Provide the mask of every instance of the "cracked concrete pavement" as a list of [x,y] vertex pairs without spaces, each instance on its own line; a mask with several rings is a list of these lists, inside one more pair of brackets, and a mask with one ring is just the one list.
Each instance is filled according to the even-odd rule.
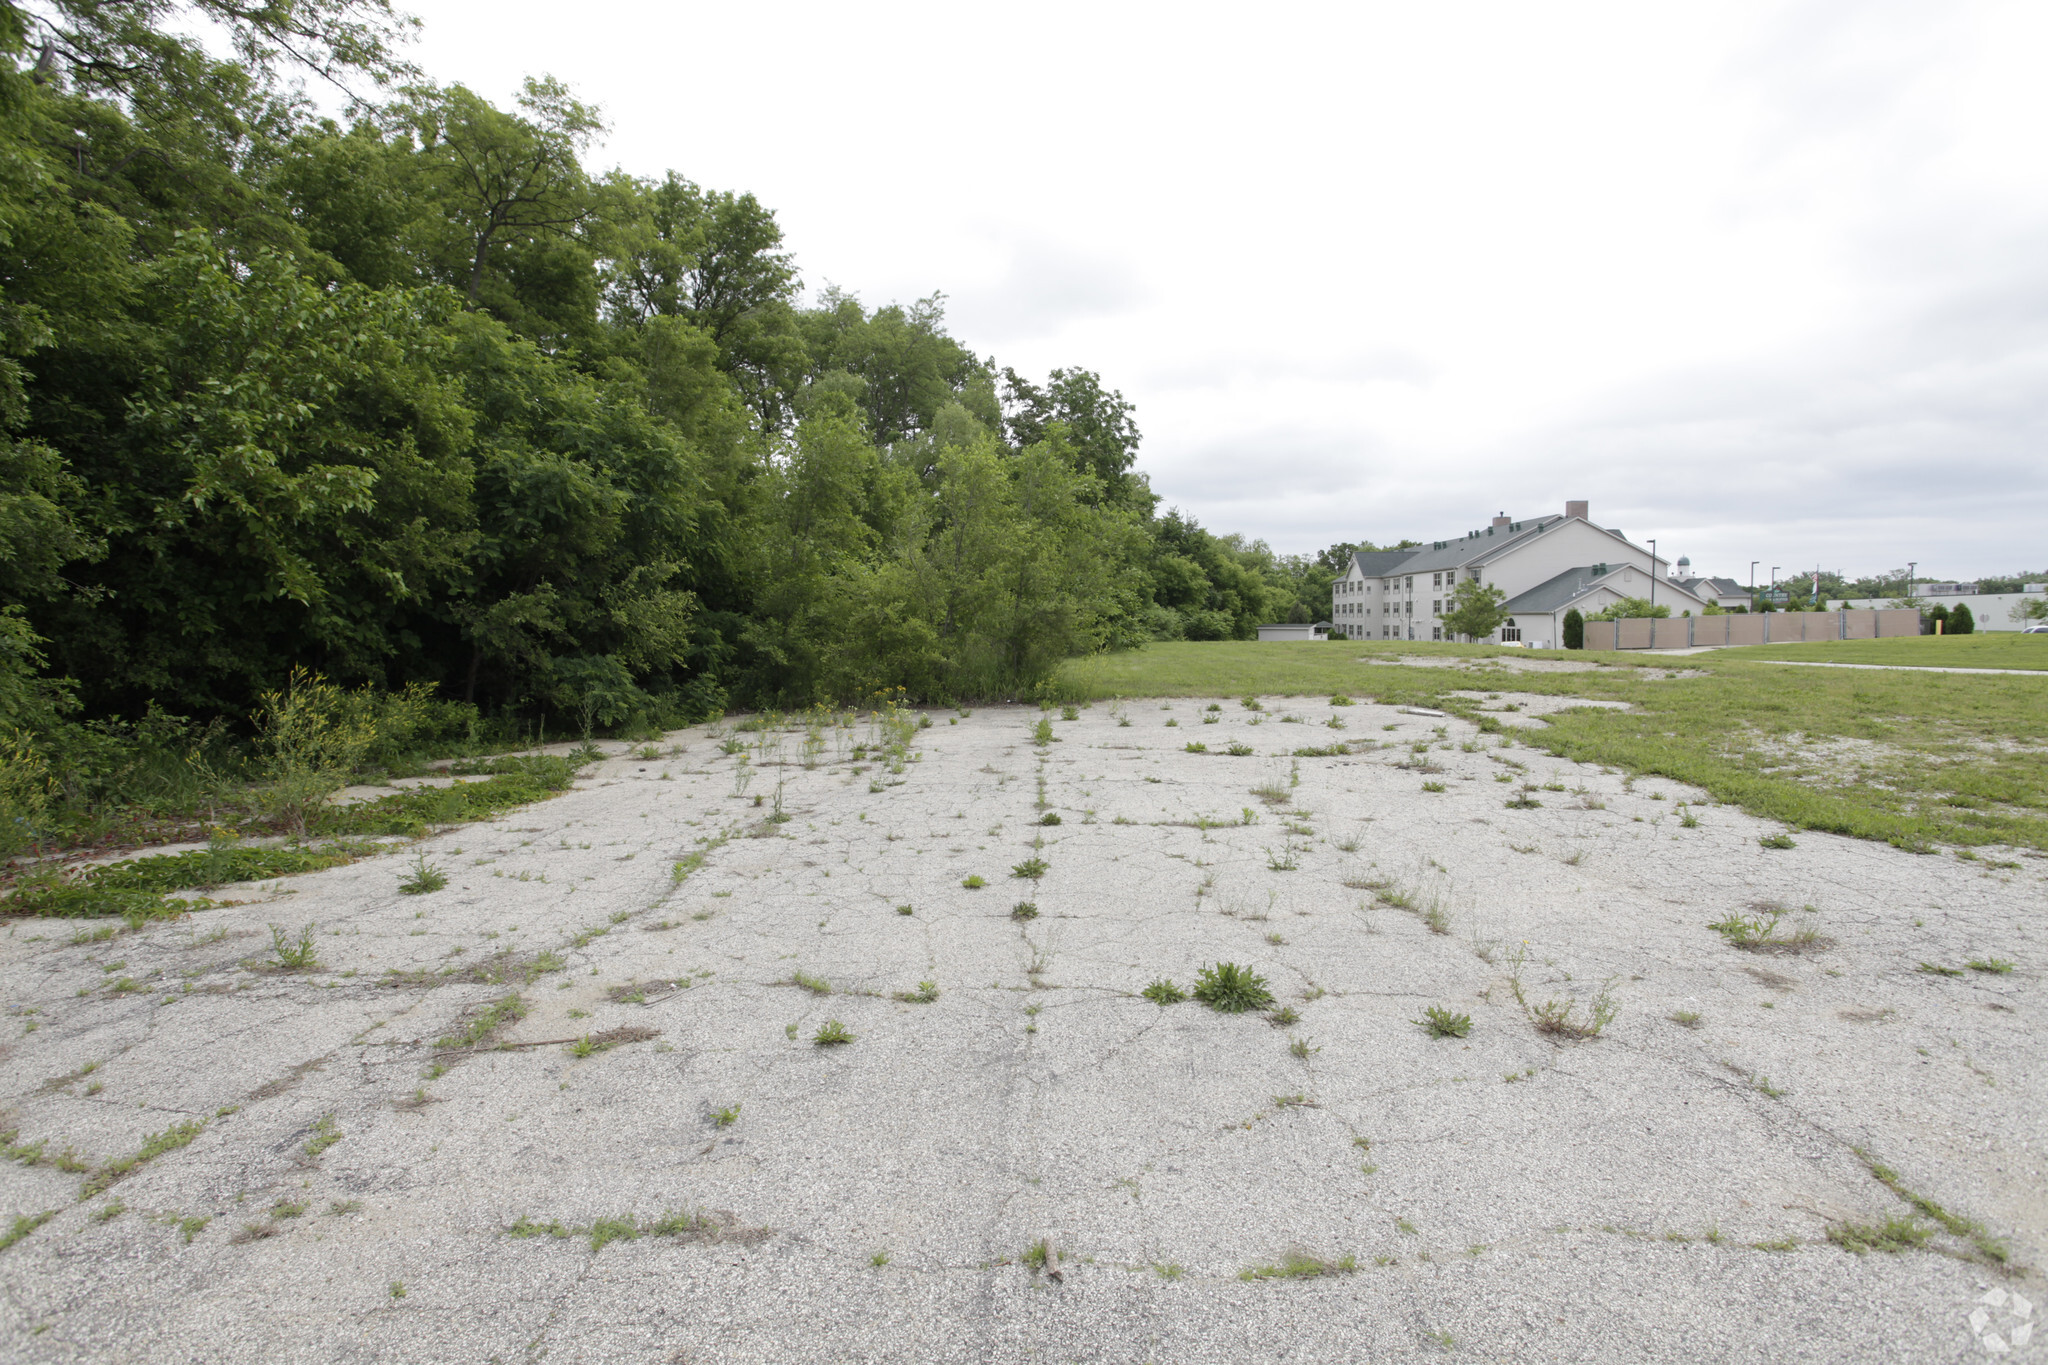
[[[2011,1344],[2048,1249],[2040,925],[2048,861],[2006,851],[1968,862],[1805,832],[1783,851],[1758,845],[1775,827],[1670,783],[1561,762],[1456,718],[1270,697],[1263,712],[1188,700],[1089,707],[1035,745],[1036,708],[931,711],[904,764],[850,749],[870,727],[804,738],[715,727],[672,734],[656,758],[615,746],[568,794],[419,843],[451,884],[425,896],[400,893],[412,851],[220,895],[244,902],[96,940],[102,922],[13,921],[0,943],[7,1015],[0,1092],[17,1159],[0,1166],[0,1226],[34,1224],[0,1254],[0,1355],[16,1361],[749,1361],[1968,1360]],[[1913,1191],[2007,1242],[2013,1265],[1998,1269],[1945,1231],[1917,1252],[1850,1255],[1827,1231],[1914,1213],[1857,1150]],[[1224,960],[1254,967],[1294,1019],[1151,1002],[1140,991]],[[1830,942],[1814,953],[1743,953],[1706,926],[1765,901]],[[1597,1039],[1540,1034],[1530,1008],[1605,994],[1619,1011]],[[276,970],[268,925],[315,925],[316,969]],[[1524,727],[1569,699],[1511,695],[1484,702]],[[1469,1036],[1435,1039],[1414,1023],[1431,1004],[1471,1016]],[[1244,1279],[1292,1255],[1324,1261],[1328,1275]],[[190,1141],[106,1175],[180,1123]],[[811,1041],[828,1019],[853,1034],[841,1047]],[[1344,740],[1352,755],[1290,757]],[[1997,1290],[2002,1318],[1969,1318]],[[516,994],[519,1018],[483,1013]]]

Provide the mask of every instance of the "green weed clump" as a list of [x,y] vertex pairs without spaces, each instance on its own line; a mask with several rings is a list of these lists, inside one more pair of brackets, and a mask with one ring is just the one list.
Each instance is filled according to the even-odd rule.
[[342,1140],[345,1135],[338,1125],[334,1113],[327,1113],[314,1123],[312,1134],[304,1145],[304,1153],[310,1157],[317,1157],[327,1149]]
[[1552,999],[1530,1008],[1530,1016],[1538,1032],[1573,1040],[1589,1040],[1598,1037],[1618,1013],[1619,1007],[1604,990],[1590,1005],[1583,1006],[1575,999],[1558,1000]]
[[1049,864],[1044,860],[1034,856],[1014,866],[1011,871],[1012,878],[1035,880],[1042,878],[1049,869]]
[[7,913],[43,917],[127,916],[132,920],[175,917],[189,910],[208,907],[212,902],[195,898],[171,898],[171,893],[299,874],[344,865],[373,850],[340,842],[318,847],[252,847],[221,839],[205,849],[146,857],[89,868],[72,881],[53,877],[24,880],[0,907]]
[[1469,1014],[1455,1013],[1444,1007],[1433,1005],[1426,1008],[1423,1019],[1411,1021],[1424,1028],[1432,1038],[1463,1038],[1469,1036],[1472,1024]]
[[313,825],[325,834],[386,835],[394,834],[420,837],[434,826],[467,823],[490,819],[514,808],[546,800],[569,788],[580,765],[570,757],[536,755],[502,758],[481,766],[494,774],[481,781],[459,781],[446,787],[421,787],[345,807],[322,810]]
[[1189,996],[1167,978],[1159,978],[1147,985],[1141,993],[1143,997],[1159,1006],[1164,1007],[1184,1002]]
[[1265,979],[1248,968],[1227,961],[1200,968],[1193,998],[1220,1012],[1239,1013],[1263,1009],[1275,1001]]
[[855,1037],[842,1022],[835,1019],[827,1019],[818,1029],[814,1035],[813,1042],[815,1046],[832,1046],[849,1044],[855,1041]]
[[438,1039],[436,1045],[438,1050],[449,1051],[482,1048],[501,1030],[525,1017],[527,1006],[521,995],[515,992],[491,1002],[459,1025],[455,1031]]
[[314,940],[316,926],[310,923],[302,927],[296,940],[292,939],[283,925],[274,923],[269,926],[273,940],[273,953],[276,965],[286,971],[310,970],[318,966]]
[[402,893],[412,895],[426,894],[446,888],[449,879],[444,871],[426,861],[424,851],[416,855],[411,876],[400,882],[399,888]]
[[1826,1236],[1830,1242],[1858,1256],[1873,1250],[1893,1254],[1919,1249],[1927,1243],[1933,1231],[1910,1217],[1889,1216],[1880,1223],[1860,1224],[1844,1222],[1831,1226]]
[[1750,907],[1758,913],[1749,916],[1731,912],[1726,918],[1707,926],[1721,934],[1729,946],[1753,952],[1799,953],[1818,950],[1830,946],[1832,942],[1809,923],[1787,932],[1780,932],[1780,925],[1786,912],[1784,907],[1768,902],[1759,902]]
[[1325,1260],[1298,1252],[1290,1252],[1277,1264],[1268,1264],[1251,1267],[1241,1272],[1239,1278],[1248,1281],[1295,1278],[1311,1278],[1329,1275],[1354,1273],[1357,1268],[1356,1258],[1348,1255],[1334,1260]]

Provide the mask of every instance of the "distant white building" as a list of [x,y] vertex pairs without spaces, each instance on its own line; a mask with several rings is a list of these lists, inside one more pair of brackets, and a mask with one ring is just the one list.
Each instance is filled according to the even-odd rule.
[[1737,607],[1748,609],[1751,605],[1752,591],[1731,579],[1715,577],[1699,577],[1692,574],[1690,558],[1681,555],[1670,575],[1676,584],[1697,596],[1713,602],[1725,610],[1732,610]]
[[[2026,605],[2048,600],[2048,584],[2028,583],[2017,593],[1982,594],[1973,591],[1966,593],[1937,593],[1925,591],[1932,587],[1964,587],[1975,589],[1976,584],[1916,584],[1912,602],[1924,612],[1940,604],[1952,613],[1959,604],[1969,606],[1976,632],[2017,631],[2037,618],[2025,616]],[[1896,599],[1856,599],[1842,604],[1854,609],[1887,607]]]
[[1329,639],[1332,625],[1326,621],[1310,624],[1264,624],[1257,627],[1259,641],[1300,641]]
[[1410,550],[1355,553],[1346,574],[1333,583],[1331,632],[1356,639],[1445,640],[1444,619],[1458,584],[1475,580],[1505,593],[1506,621],[1488,640],[1539,648],[1560,647],[1563,617],[1574,608],[1587,616],[1625,598],[1645,598],[1670,607],[1672,615],[1702,614],[1716,595],[1701,595],[1708,580],[1679,580],[1669,576],[1667,563],[1613,529],[1593,525],[1586,501],[1569,501],[1563,514],[1518,521],[1501,514],[1486,528]]

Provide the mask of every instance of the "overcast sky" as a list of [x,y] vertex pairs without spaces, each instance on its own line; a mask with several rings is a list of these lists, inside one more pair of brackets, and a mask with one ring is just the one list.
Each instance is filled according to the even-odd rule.
[[1595,518],[1712,573],[1747,578],[1749,562],[1876,572],[1917,559],[1924,574],[1965,576],[2048,567],[2048,6],[2035,2],[1620,3],[1070,4],[660,4],[619,0],[400,0],[426,22],[415,56],[431,75],[507,101],[525,73],[553,73],[605,108],[614,129],[597,158],[649,176],[671,168],[709,187],[752,191],[776,211],[810,288],[836,283],[872,305],[944,291],[953,334],[1025,373],[1084,365],[1135,401],[1154,489],[1216,531],[1239,530],[1292,553],[1347,540],[1435,539],[1590,498]]

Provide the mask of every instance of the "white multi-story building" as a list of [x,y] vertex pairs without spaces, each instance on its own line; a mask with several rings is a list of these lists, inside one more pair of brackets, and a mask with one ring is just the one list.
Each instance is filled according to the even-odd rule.
[[1518,521],[1501,514],[1488,527],[1415,549],[1356,553],[1346,574],[1332,583],[1332,635],[1361,639],[1445,640],[1444,621],[1459,583],[1475,581],[1498,588],[1506,597],[1506,620],[1489,640],[1552,649],[1562,643],[1562,617],[1574,607],[1587,616],[1625,598],[1646,598],[1670,607],[1673,614],[1702,614],[1713,597],[1668,576],[1666,562],[1614,530],[1592,524],[1587,501],[1571,501],[1563,514]]

